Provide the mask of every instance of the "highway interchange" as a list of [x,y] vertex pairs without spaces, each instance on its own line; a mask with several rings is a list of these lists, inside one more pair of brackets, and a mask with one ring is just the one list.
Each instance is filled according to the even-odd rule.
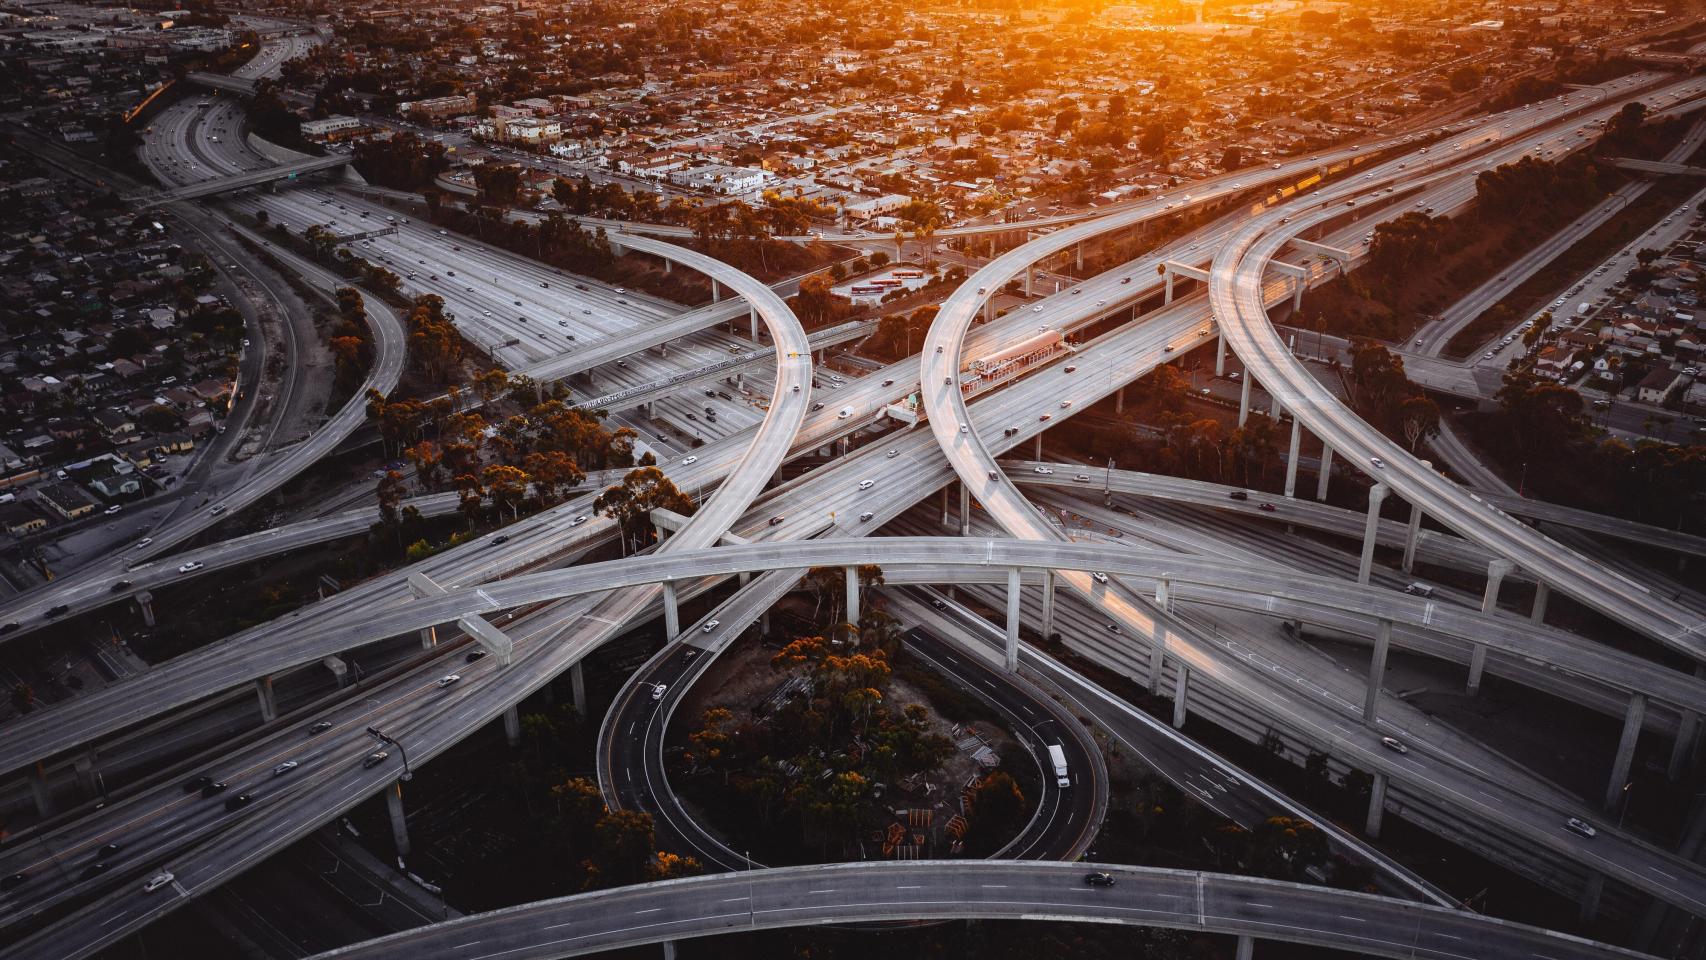
[[[1415,468],[1298,378],[1271,334],[1264,306],[1289,295],[1289,280],[1268,276],[1265,262],[1297,229],[1341,212],[1316,211],[1281,231],[1279,211],[1227,219],[1204,234],[971,331],[986,291],[1071,244],[1171,214],[1158,199],[1056,231],[995,259],[948,299],[919,357],[834,391],[834,407],[814,412],[810,344],[776,293],[723,265],[642,235],[623,236],[621,244],[707,272],[759,313],[776,347],[769,411],[724,432],[691,463],[668,466],[684,489],[716,489],[653,557],[491,580],[589,547],[612,534],[608,520],[564,523],[590,512],[585,496],[516,526],[507,545],[476,542],[416,569],[452,592],[412,599],[400,576],[387,577],[151,672],[148,676],[12,727],[4,754],[12,770],[178,704],[400,633],[571,596],[501,626],[516,641],[516,662],[504,669],[493,657],[457,668],[465,681],[445,692],[431,681],[465,653],[459,644],[336,710],[331,731],[306,736],[299,725],[271,727],[219,760],[221,776],[258,778],[282,756],[304,757],[303,769],[237,816],[162,783],[3,853],[6,870],[46,856],[59,878],[7,896],[0,922],[88,896],[70,866],[106,839],[159,823],[115,879],[171,859],[177,898],[118,888],[21,943],[19,955],[80,955],[140,927],[181,898],[209,888],[382,787],[396,772],[357,766],[369,743],[356,732],[373,722],[418,733],[409,750],[421,763],[500,714],[626,625],[705,588],[714,578],[768,569],[716,611],[731,632],[757,618],[806,565],[879,562],[898,571],[910,562],[897,543],[809,537],[868,535],[957,477],[1013,541],[989,542],[982,566],[1045,571],[1132,636],[1148,638],[1226,695],[1260,705],[1356,762],[1529,839],[1697,913],[1704,907],[1699,869],[1610,829],[1589,845],[1557,829],[1574,802],[1542,787],[1520,798],[1491,756],[1428,755],[1426,733],[1390,725],[1419,751],[1396,759],[1346,710],[1276,695],[1269,679],[1253,679],[1167,604],[1261,605],[1268,613],[1323,618],[1329,608],[1440,630],[1495,645],[1478,613],[1322,579],[1294,591],[1300,577],[1139,551],[1075,551],[1008,480],[993,456],[1042,432],[1034,411],[1081,409],[1179,351],[1208,341],[1217,328],[1263,385],[1342,456],[1383,456],[1396,489],[1488,552],[1514,558],[1549,584],[1694,653],[1687,630],[1670,629],[1685,615],[1635,590],[1603,590],[1603,574],[1579,559],[1546,566],[1529,531],[1488,507],[1467,507],[1454,487]],[[521,340],[506,359],[550,363],[575,343],[638,337],[667,315],[661,303],[545,278],[547,271],[486,250],[476,283],[465,284],[454,310],[472,333]],[[1217,249],[1211,289],[1222,324],[1212,325],[1200,293],[1078,346],[1071,375],[1058,365],[970,402],[953,385],[963,357],[1039,326],[1075,331],[1154,291],[1161,258],[1201,262]],[[1546,660],[1615,680],[1636,676],[1631,688],[1678,707],[1702,701],[1693,680],[1638,663],[1591,660],[1607,654],[1526,624],[1502,620],[1497,644],[1530,642]],[[799,479],[766,489],[777,467],[795,451],[816,449],[873,420],[921,382],[930,425],[870,444]],[[334,219],[345,233],[384,217],[383,209],[296,191],[242,199],[295,226]],[[1556,146],[1524,129],[1587,107],[1560,103],[1456,133],[1467,150],[1493,142],[1486,163]],[[205,118],[181,110],[162,126],[168,150],[214,164],[205,128],[237,130],[234,112]],[[1447,210],[1473,196],[1472,177],[1437,144],[1421,202]],[[978,582],[963,540],[935,537],[920,542],[924,579]],[[429,271],[469,260],[423,229],[375,239]],[[1350,174],[1309,198],[1361,195],[1401,176],[1389,160],[1378,181]],[[1192,205],[1235,193],[1273,171],[1250,172],[1187,189]],[[1351,157],[1344,151],[1286,166],[1273,181]],[[969,898],[959,890],[938,915],[978,915]],[[728,347],[725,338],[673,359],[704,362]],[[1035,865],[1008,868],[1043,886],[1061,878]],[[1464,779],[1502,794],[1492,803],[1469,795]],[[1360,223],[1322,242],[1354,247]],[[537,924],[505,923],[506,937],[537,934]],[[757,544],[712,547],[730,531]],[[1173,591],[1161,605],[1146,598],[1163,580]],[[503,296],[524,300],[522,312],[501,310]],[[1340,909],[1344,894],[1309,893]],[[1683,82],[1675,98],[1699,92]]]

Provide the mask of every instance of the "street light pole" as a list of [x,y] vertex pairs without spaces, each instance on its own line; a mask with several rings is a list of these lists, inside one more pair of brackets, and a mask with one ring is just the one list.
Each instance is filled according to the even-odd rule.
[[405,749],[402,744],[395,739],[374,727],[370,726],[366,728],[366,732],[381,742],[398,750],[404,769],[399,779],[404,782],[411,781],[412,775]]

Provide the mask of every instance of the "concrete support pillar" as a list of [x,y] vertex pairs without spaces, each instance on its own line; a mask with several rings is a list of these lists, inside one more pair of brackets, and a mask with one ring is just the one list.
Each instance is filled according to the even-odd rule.
[[1378,701],[1389,651],[1392,629],[1392,620],[1380,619],[1377,624],[1377,628],[1367,681],[1363,711],[1363,722],[1373,725],[1376,721]]
[[386,804],[396,850],[399,857],[406,857],[412,852],[407,829],[405,812],[403,806],[400,781],[393,781],[385,790]]
[[1033,460],[1041,461],[1043,459],[1042,442],[1043,441],[1042,434],[1039,432],[1034,438],[1034,451]]
[[1215,375],[1222,378],[1225,374],[1226,349],[1224,333],[1217,326],[1215,354]]
[[345,688],[352,678],[350,669],[345,661],[338,657],[332,656],[323,659],[322,663],[334,676],[338,689]]
[[1579,904],[1579,919],[1584,924],[1590,924],[1596,920],[1604,887],[1605,879],[1604,874],[1597,872],[1591,872],[1588,877]]
[[850,451],[850,438],[845,436],[837,439],[836,444],[836,455],[839,457],[846,457]]
[[1174,294],[1174,280],[1175,276],[1172,270],[1167,268],[1164,274],[1164,305],[1172,302]]
[[970,498],[969,489],[962,480],[959,486],[959,533],[962,537],[969,535],[970,519]]
[[951,483],[942,488],[941,524],[944,528],[950,526],[950,501],[953,484]]
[[271,722],[277,719],[277,705],[271,677],[260,677],[253,682],[259,701],[262,718],[264,722]]
[[1247,369],[1241,379],[1241,388],[1238,424],[1241,427],[1245,425],[1249,415],[1253,379]]
[[1182,729],[1187,719],[1187,711],[1189,666],[1182,661],[1175,663],[1176,672],[1174,689],[1172,725],[1177,729]]
[[89,798],[99,795],[99,776],[96,770],[92,753],[85,752],[74,759],[73,764],[75,779],[81,796]]
[[[1515,568],[1511,561],[1500,558],[1496,558],[1489,563],[1487,580],[1481,608],[1483,614],[1496,615],[1498,595],[1503,578]],[[1478,692],[1484,670],[1486,655],[1486,645],[1475,642],[1472,647],[1466,691],[1472,695]]]
[[519,746],[521,741],[521,729],[518,706],[512,704],[503,712],[503,723],[507,745],[513,747]]
[[846,611],[846,622],[857,625],[860,615],[860,587],[857,567],[849,565],[844,568]]
[[587,716],[587,701],[583,662],[578,661],[570,667],[571,695],[575,710],[583,716]]
[[1302,296],[1306,285],[1301,277],[1292,277],[1293,295],[1293,314],[1300,312]]
[[1377,538],[1381,504],[1387,495],[1388,489],[1385,484],[1377,483],[1369,490],[1369,501],[1364,538],[1359,565],[1358,580],[1359,585],[1366,585],[1369,581]]
[[1317,485],[1315,499],[1322,502],[1327,499],[1331,475],[1331,468],[1333,456],[1333,451],[1330,446],[1323,444],[1323,446],[1317,478]]
[[713,279],[712,284],[713,302],[719,302],[721,298],[721,285],[717,280]]
[[759,333],[759,320],[755,307],[749,310],[749,339],[755,344],[759,343],[760,338]]
[[986,300],[983,305],[983,320],[986,324],[990,322],[994,319],[993,306],[992,300]]
[[[1701,714],[1696,711],[1684,709],[1680,713],[1677,731],[1667,769],[1667,777],[1672,783],[1678,780],[1693,766],[1693,758],[1701,728]],[[1706,664],[1697,664],[1694,674],[1695,678],[1706,678]]]
[[1082,240],[1075,246],[1075,267],[1077,271],[1082,272],[1084,264],[1084,249],[1085,245]]
[[666,582],[662,586],[662,599],[664,610],[666,637],[666,641],[672,641],[678,637],[680,633],[679,613],[675,588],[672,583]]
[[1008,671],[1013,672],[1017,671],[1021,597],[1020,570],[1015,567],[1008,570],[1007,585],[1007,605],[1005,655],[1005,664]]
[[1536,585],[1530,616],[1530,621],[1543,624],[1549,598],[1550,588],[1544,581],[1539,581]]
[[673,261],[664,258],[663,265],[666,275],[671,274],[673,269]]
[[146,590],[135,595],[134,599],[141,613],[146,626],[152,628],[156,626],[156,622],[151,593]]
[[33,768],[30,777],[30,782],[32,797],[38,816],[44,819],[51,817],[55,812],[55,807],[52,789],[47,779],[44,764],[38,761]]
[[1252,960],[1253,956],[1254,938],[1248,935],[1240,935],[1237,940],[1235,960]]
[[1054,632],[1055,579],[1055,572],[1051,570],[1046,570],[1043,577],[1042,596],[1042,630],[1045,641],[1051,638]]
[[1116,414],[1123,413],[1124,399],[1124,387],[1122,386],[1116,390],[1115,399],[1115,410]]
[[1289,499],[1295,498],[1295,494],[1302,428],[1300,421],[1294,416],[1292,421],[1284,491],[1285,497]]
[[1613,762],[1611,776],[1606,789],[1604,808],[1610,813],[1623,801],[1634,752],[1644,720],[1647,698],[1643,693],[1633,693],[1628,703],[1618,746]]
[[1384,805],[1388,782],[1387,775],[1376,771],[1372,778],[1372,784],[1365,824],[1365,835],[1370,838],[1379,838],[1384,810]]
[[663,960],[677,960],[676,948],[674,942],[666,940],[661,943],[663,955]]
[[420,633],[421,645],[423,650],[432,649],[437,645],[436,630],[436,626],[429,626],[421,628]]
[[1401,568],[1406,574],[1413,572],[1416,552],[1418,546],[1420,529],[1423,516],[1423,511],[1419,503],[1412,501],[1410,505],[1410,510],[1406,532]]
[[1035,270],[1031,268],[1027,268],[1025,272],[1024,285],[1024,295],[1028,298],[1033,295],[1033,282]]

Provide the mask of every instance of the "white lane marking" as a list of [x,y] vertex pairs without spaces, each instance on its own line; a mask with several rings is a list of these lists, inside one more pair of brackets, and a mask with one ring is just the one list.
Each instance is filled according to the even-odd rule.
[[451,949],[462,949],[468,947],[480,946],[481,941],[473,941],[466,943],[457,945]]
[[634,911],[637,915],[653,913],[661,911],[662,908],[655,907]]
[[835,888],[825,888],[823,889],[816,889],[807,891],[810,894],[819,894],[835,892]]
[[745,896],[734,897],[723,900],[722,902],[727,903],[747,900],[749,898]]
[[900,885],[895,889],[921,889],[921,886],[917,885]]
[[981,888],[988,889],[1006,889],[1008,885],[1002,884],[983,884]]
[[1339,915],[1340,919],[1349,920],[1354,922],[1365,923],[1368,921],[1364,918],[1346,915]]

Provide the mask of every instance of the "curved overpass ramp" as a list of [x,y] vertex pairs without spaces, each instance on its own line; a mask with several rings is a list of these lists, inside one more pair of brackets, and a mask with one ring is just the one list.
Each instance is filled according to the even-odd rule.
[[[783,868],[652,883],[514,907],[433,925],[321,954],[317,960],[396,960],[427,956],[449,960],[542,960],[739,931],[873,921],[952,919],[1041,920],[1168,928],[1239,937],[1280,940],[1359,955],[1418,960],[1536,960],[1633,960],[1642,954],[1518,923],[1391,898],[1254,878],[1108,864],[1058,864],[1005,861],[921,861],[908,864],[852,864]],[[1117,879],[1113,887],[1089,887],[1081,878],[1090,870],[1106,871]]]

